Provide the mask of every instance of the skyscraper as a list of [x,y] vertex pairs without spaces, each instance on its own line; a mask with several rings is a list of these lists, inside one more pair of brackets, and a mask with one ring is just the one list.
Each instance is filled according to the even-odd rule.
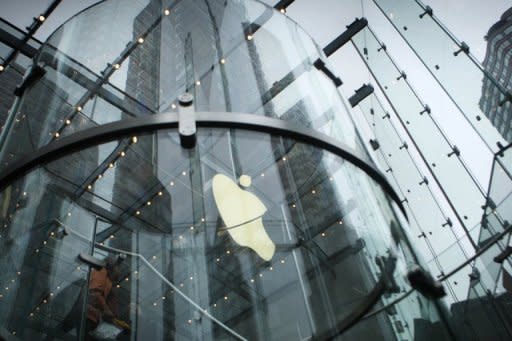
[[486,72],[488,72],[495,81],[487,77],[483,79],[482,96],[479,103],[481,109],[501,134],[505,140],[512,143],[512,98],[505,98],[498,89],[495,82],[497,82],[510,93],[512,92],[512,7],[502,14],[501,19],[491,27],[486,35],[487,45],[486,55],[483,64]]

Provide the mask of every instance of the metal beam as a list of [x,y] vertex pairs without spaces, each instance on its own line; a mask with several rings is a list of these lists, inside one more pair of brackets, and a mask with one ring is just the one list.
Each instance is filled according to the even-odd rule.
[[347,30],[345,31],[326,46],[323,50],[327,57],[328,57],[338,50],[338,49],[351,40],[352,37],[366,27],[368,23],[367,19],[361,18],[356,20],[348,26],[346,26]]
[[0,42],[1,42],[15,50],[17,50],[27,57],[32,58],[34,57],[38,50],[38,49],[30,45],[25,43],[20,39],[13,35],[9,32],[0,27]]
[[285,11],[286,11],[287,7],[291,5],[294,1],[295,0],[280,0],[276,5],[275,3],[274,8],[282,12]]
[[[110,104],[118,108],[128,115],[134,116],[154,114],[155,112],[144,104],[116,87],[109,82],[104,83],[102,87],[96,88],[96,82],[82,73],[81,69],[87,70],[90,74],[98,79],[102,78],[84,65],[55,49],[55,54],[48,52],[48,45],[40,54],[39,59],[44,65],[50,67],[58,72],[71,79],[81,86],[88,90],[89,97],[96,95],[103,99]],[[109,86],[123,94],[125,98],[121,98],[104,87]],[[131,102],[138,104],[136,109],[130,108],[127,103],[127,99]]]
[[343,83],[340,78],[334,75],[334,74],[326,65],[321,59],[317,59],[314,63],[315,68],[316,68],[324,73],[328,78],[332,80],[335,86],[338,87],[342,85]]
[[6,67],[13,61],[21,50],[33,36],[39,28],[52,12],[55,10],[62,0],[54,0],[46,10],[36,18],[34,18],[33,23],[27,28],[28,32],[25,35],[23,39],[21,39],[17,48],[14,48],[4,61],[2,66]]
[[[257,115],[226,112],[197,112],[197,128],[230,128],[254,131],[281,136],[305,143],[330,152],[351,163],[360,169],[380,185],[387,194],[393,199],[406,217],[407,215],[398,195],[382,173],[372,165],[365,161],[365,156],[360,154],[352,148],[328,136],[310,129],[299,126],[291,122]],[[168,129],[175,129],[179,126],[177,113],[153,115],[149,117],[127,119],[91,128],[66,136],[47,145],[14,163],[0,174],[0,191],[4,190],[7,186],[35,168],[89,147],[116,140],[128,136]]]

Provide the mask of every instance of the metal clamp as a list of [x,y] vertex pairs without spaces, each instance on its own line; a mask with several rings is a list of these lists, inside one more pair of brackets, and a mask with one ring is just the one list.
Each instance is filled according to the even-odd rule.
[[459,52],[464,52],[465,54],[469,54],[469,50],[470,50],[469,46],[464,42],[462,42],[461,41],[459,50],[458,50],[453,53],[454,55],[455,56],[459,56],[457,55],[461,53]]
[[189,149],[194,148],[196,144],[196,134],[197,130],[196,125],[195,112],[193,104],[193,96],[189,93],[185,93],[179,97],[178,123],[181,147]]
[[379,142],[375,139],[370,139],[369,142],[373,150],[377,150],[381,147],[380,146]]
[[460,156],[460,151],[457,146],[454,145],[452,149],[452,152],[448,153],[447,156],[450,157],[453,155]]
[[353,108],[363,100],[374,92],[374,87],[369,84],[365,84],[356,90],[354,95],[349,98],[349,103],[350,103]]
[[398,81],[403,78],[405,80],[407,77],[406,73],[402,71],[400,74],[400,76],[395,79]]
[[450,218],[447,218],[445,223],[442,224],[442,227],[446,227],[447,226],[452,227],[453,225],[453,224]]
[[418,114],[423,115],[425,113],[426,113],[430,114],[431,112],[431,110],[429,106],[427,105],[425,105],[424,110],[423,110]]
[[428,5],[425,7],[425,11],[421,14],[419,16],[420,20],[421,19],[427,14],[432,17],[433,15],[433,9],[429,6]]
[[343,84],[342,80],[333,73],[326,65],[321,59],[317,59],[314,63],[315,68],[316,68],[324,73],[328,78],[332,80],[335,86],[338,87],[342,85]]

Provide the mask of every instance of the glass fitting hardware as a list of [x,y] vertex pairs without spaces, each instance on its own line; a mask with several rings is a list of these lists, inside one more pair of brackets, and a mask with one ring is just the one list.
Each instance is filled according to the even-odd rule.
[[352,107],[354,107],[360,103],[363,100],[374,92],[374,89],[372,85],[368,84],[365,84],[356,90],[354,95],[352,95],[349,99],[349,103],[350,103]]
[[512,104],[512,93],[508,92],[505,96],[505,98],[499,102],[498,106],[501,107],[504,105],[506,104],[504,103],[511,102]]
[[512,143],[507,145],[508,146],[502,146],[504,145],[500,142],[498,142],[496,143],[499,149],[497,153],[496,154],[497,156],[504,157],[504,151],[510,147],[512,146]]
[[441,225],[443,226],[441,227],[445,227],[447,226],[452,227],[453,225],[452,220],[451,222],[450,218],[447,218],[445,223]]
[[407,78],[407,74],[406,76],[405,72],[401,72],[400,76],[395,79],[398,81],[401,79],[405,79]]
[[424,177],[422,181],[418,183],[420,184],[418,185],[424,185],[422,184],[428,185],[429,183],[428,179],[426,178],[428,177]]
[[387,49],[386,45],[382,43],[380,46],[381,47],[377,49],[378,52],[382,51],[380,50],[386,51]]
[[379,142],[375,139],[370,139],[369,142],[373,150],[377,150],[381,147],[380,146]]
[[429,106],[427,105],[425,105],[424,110],[423,110],[418,114],[423,115],[425,113],[426,113],[430,114],[431,112],[431,110]]
[[338,49],[351,40],[351,38],[367,26],[368,22],[366,18],[359,18],[346,27],[348,29],[345,31],[326,46],[323,50],[326,56],[328,57],[338,50]]
[[328,78],[332,80],[335,86],[338,87],[342,85],[343,83],[340,78],[335,76],[334,74],[326,65],[321,59],[317,59],[314,63],[314,66],[319,70],[323,72]]
[[430,16],[434,15],[433,14],[433,9],[429,6],[427,5],[424,12],[419,15],[420,20],[421,19],[427,14]]
[[512,246],[507,246],[502,252],[493,258],[493,261],[500,264],[504,262],[506,258],[508,258],[512,253]]
[[452,151],[453,152],[451,152],[446,156],[451,157],[453,155],[460,156],[460,150],[456,147],[458,146],[453,146]]
[[459,56],[457,55],[461,53],[459,52],[464,52],[465,54],[469,54],[469,50],[470,50],[469,46],[464,42],[461,42],[460,45],[460,49],[454,52],[454,56]]

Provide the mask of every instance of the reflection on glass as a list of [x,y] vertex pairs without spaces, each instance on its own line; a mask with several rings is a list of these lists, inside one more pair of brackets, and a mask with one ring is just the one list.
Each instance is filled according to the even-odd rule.
[[[67,22],[49,38],[39,55],[38,62],[43,65],[46,72],[40,81],[27,91],[27,97],[14,111],[23,113],[28,117],[18,125],[24,125],[24,129],[10,129],[1,155],[11,155],[8,163],[54,140],[89,127],[132,117],[176,110],[178,96],[187,90],[193,94],[197,111],[218,111],[241,112],[277,117],[303,125],[324,128],[326,133],[335,136],[359,151],[364,150],[356,135],[349,115],[331,81],[313,67],[313,62],[322,57],[321,50],[303,30],[284,16],[260,3],[248,1],[227,1],[224,6],[211,1],[199,2],[178,1],[170,6],[170,14],[166,16],[155,1],[137,1],[131,6],[127,6],[120,0],[110,0],[99,4]],[[253,39],[248,41],[245,36],[251,28]],[[118,23],[115,29],[111,27],[112,20]],[[276,62],[275,54],[279,54],[283,57]],[[137,42],[142,35],[145,41]]]

